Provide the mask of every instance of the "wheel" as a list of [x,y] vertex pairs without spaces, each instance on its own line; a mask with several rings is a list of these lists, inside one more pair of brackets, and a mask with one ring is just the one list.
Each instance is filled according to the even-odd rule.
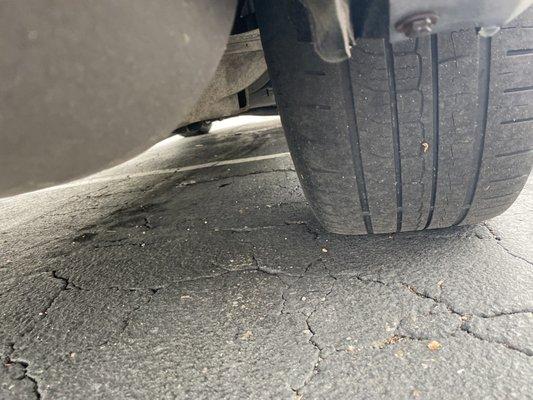
[[178,134],[184,137],[189,137],[201,135],[208,133],[211,127],[212,123],[211,121],[199,121],[179,128],[174,131],[173,130],[173,134]]
[[475,28],[414,39],[392,45],[381,39],[358,39],[352,49],[351,60],[335,64],[322,61],[312,48],[305,8],[296,0],[257,1],[257,10],[265,54],[289,148],[304,192],[319,221],[330,231],[343,234],[384,233],[419,230],[477,223],[500,214],[513,203],[526,181],[532,164],[533,84],[533,12],[528,11],[491,38],[481,37]]

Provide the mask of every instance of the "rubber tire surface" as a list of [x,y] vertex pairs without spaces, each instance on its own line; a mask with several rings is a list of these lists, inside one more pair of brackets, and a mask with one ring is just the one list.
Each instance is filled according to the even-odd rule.
[[200,122],[195,122],[179,128],[174,131],[173,130],[173,134],[179,134],[184,137],[190,137],[197,136],[209,133],[212,123],[211,121],[198,121]]
[[323,62],[313,50],[305,11],[297,0],[257,1],[257,9],[265,54],[287,140],[302,187],[317,217],[327,230],[343,234],[386,233],[427,229],[477,223],[500,214],[512,204],[525,184],[532,165],[533,89],[533,8],[491,38],[480,37],[475,28],[410,40],[392,45],[380,39],[359,39],[353,47],[351,60],[336,64]]

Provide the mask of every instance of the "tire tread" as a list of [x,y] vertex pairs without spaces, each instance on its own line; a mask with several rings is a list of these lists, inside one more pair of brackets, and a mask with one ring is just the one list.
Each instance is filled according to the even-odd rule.
[[288,143],[302,187],[318,219],[330,231],[347,234],[386,233],[448,227],[453,225],[472,224],[500,214],[512,204],[527,180],[533,157],[531,134],[533,127],[533,50],[533,30],[520,28],[533,22],[533,9],[527,10],[512,26],[504,27],[493,39],[480,37],[475,29],[465,29],[392,44],[378,39],[360,39],[355,42],[350,60],[336,64],[326,63],[317,56],[307,34],[297,31],[305,26],[305,10],[298,0],[261,0],[256,3],[264,49]]

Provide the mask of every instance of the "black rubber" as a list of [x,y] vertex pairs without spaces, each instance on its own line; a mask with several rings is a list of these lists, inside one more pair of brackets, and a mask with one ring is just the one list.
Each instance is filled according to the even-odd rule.
[[512,204],[525,184],[532,165],[533,92],[533,13],[531,9],[491,38],[481,37],[475,28],[410,40],[392,45],[379,39],[359,39],[353,47],[351,60],[337,64],[325,63],[313,50],[305,10],[297,0],[261,0],[256,3],[265,54],[288,144],[304,191],[318,219],[329,231],[345,234],[385,233],[437,228],[476,223],[500,214]]
[[200,121],[198,122],[192,123],[182,127],[178,128],[172,132],[172,135],[176,134],[180,134],[181,136],[188,137],[196,136],[205,134],[209,133],[212,123],[211,121]]

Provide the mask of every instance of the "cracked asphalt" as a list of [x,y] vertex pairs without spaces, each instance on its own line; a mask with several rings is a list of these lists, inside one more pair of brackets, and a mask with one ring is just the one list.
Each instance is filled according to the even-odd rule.
[[533,180],[529,182],[515,205],[502,216],[477,226],[426,232],[364,237],[344,237],[327,233],[317,225],[299,187],[278,120],[272,116],[261,121],[225,128],[197,138],[170,138],[130,162],[74,184],[0,200],[0,350],[3,361],[0,371],[0,399],[169,399],[180,398],[271,399],[479,399],[533,398],[533,245]]

